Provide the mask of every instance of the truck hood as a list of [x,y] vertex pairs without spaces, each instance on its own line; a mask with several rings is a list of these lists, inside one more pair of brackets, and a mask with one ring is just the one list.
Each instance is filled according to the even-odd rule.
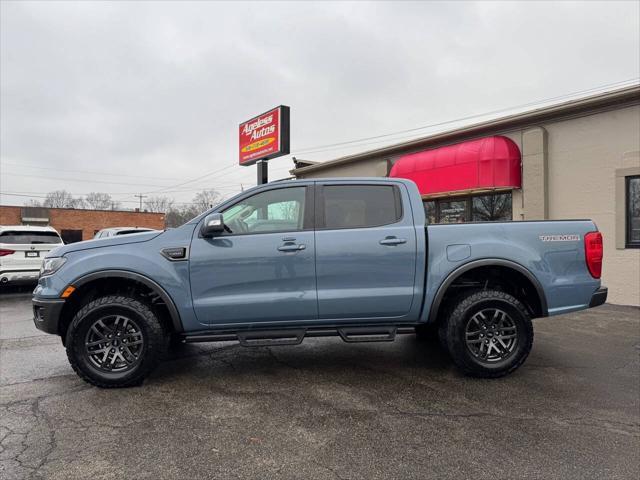
[[103,239],[89,240],[73,243],[56,248],[50,251],[46,256],[49,257],[57,257],[62,256],[68,253],[97,248],[101,248],[129,244],[146,242],[155,238],[164,233],[163,231],[146,232],[130,234]]

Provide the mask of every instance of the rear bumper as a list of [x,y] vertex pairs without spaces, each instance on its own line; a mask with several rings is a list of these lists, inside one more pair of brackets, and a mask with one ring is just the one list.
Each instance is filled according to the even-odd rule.
[[58,326],[59,326],[61,312],[65,302],[63,299],[39,299],[34,297],[32,300],[33,310],[33,320],[36,328],[50,334],[59,334]]
[[589,308],[597,307],[605,303],[606,299],[607,299],[608,289],[607,287],[601,287],[593,293],[591,300],[589,304]]
[[37,283],[39,275],[39,268],[34,270],[9,270],[0,272],[0,285],[6,285],[24,283]]

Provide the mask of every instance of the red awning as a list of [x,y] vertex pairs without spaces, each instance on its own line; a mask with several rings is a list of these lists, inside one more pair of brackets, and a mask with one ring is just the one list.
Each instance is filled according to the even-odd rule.
[[521,155],[518,147],[511,139],[501,136],[494,136],[407,155],[400,157],[393,166],[389,175],[390,177],[411,179],[416,183],[421,195],[431,195],[449,192],[503,188],[521,188]]

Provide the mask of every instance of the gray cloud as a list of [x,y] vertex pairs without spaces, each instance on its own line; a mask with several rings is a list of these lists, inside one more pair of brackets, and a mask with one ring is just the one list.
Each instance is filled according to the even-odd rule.
[[[169,186],[214,170],[226,169],[219,174],[189,185],[173,195],[180,201],[189,201],[198,188],[217,187],[227,194],[255,181],[255,168],[225,168],[236,164],[237,123],[282,102],[292,107],[292,150],[385,133],[515,105],[639,76],[639,6],[638,2],[520,3],[407,2],[373,3],[298,2],[267,3],[177,2],[1,2],[0,63],[1,96],[0,115],[1,191],[45,192],[60,187],[79,194],[95,190],[122,194],[117,198],[132,200],[130,192],[154,190],[144,186],[92,184],[92,180],[165,185]],[[302,155],[309,159],[326,160],[367,146]],[[92,175],[66,171],[75,169],[164,178],[168,180]],[[271,162],[272,177],[284,176],[292,163],[286,158]],[[13,173],[73,178],[84,181],[65,181],[9,175]],[[22,198],[2,196],[2,203],[21,203]],[[26,165],[61,169],[65,171],[37,170]]]

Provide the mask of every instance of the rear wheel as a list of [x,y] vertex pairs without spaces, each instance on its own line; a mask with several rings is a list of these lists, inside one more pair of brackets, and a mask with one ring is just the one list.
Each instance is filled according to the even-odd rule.
[[444,332],[449,352],[454,362],[465,374],[478,377],[492,378],[507,375],[522,365],[531,351],[533,340],[533,329],[529,313],[523,304],[513,296],[500,291],[489,290],[472,292],[461,297],[453,308],[451,315],[444,326]]
[[157,365],[166,351],[168,338],[155,314],[148,306],[136,299],[122,296],[113,295],[103,297],[90,302],[77,312],[72,321],[66,335],[66,347],[68,359],[76,373],[87,382],[100,387],[125,387],[140,384],[144,379]]

